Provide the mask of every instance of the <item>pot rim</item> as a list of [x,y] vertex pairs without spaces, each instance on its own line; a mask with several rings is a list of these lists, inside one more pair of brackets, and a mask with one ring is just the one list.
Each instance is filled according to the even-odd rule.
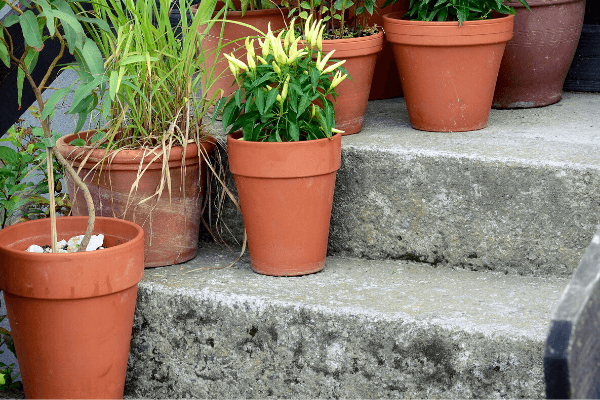
[[[105,167],[118,170],[120,165],[133,165],[135,169],[139,169],[140,163],[144,168],[149,164],[151,165],[150,169],[162,168],[162,157],[160,156],[156,159],[157,154],[156,150],[152,151],[145,149],[119,149],[110,151],[105,157],[106,149],[94,149],[85,162],[84,167],[88,168],[92,168],[100,163]],[[95,130],[89,130],[68,134],[63,136],[57,140],[56,146],[60,153],[68,160],[72,162],[75,167],[79,167],[90,152],[86,149],[71,145],[67,143],[76,138],[87,138],[97,131]],[[183,146],[177,145],[172,147],[168,159],[169,167],[175,167],[181,165],[183,154]],[[197,143],[192,142],[187,145],[185,164],[190,166],[198,163],[198,148]],[[201,151],[209,154],[214,148],[216,140],[213,136],[208,136],[207,140],[201,143]],[[143,152],[147,152],[145,156]]]
[[[47,236],[49,242],[50,219],[46,218],[22,222],[0,230],[0,252],[2,256],[0,263],[0,287],[7,292],[17,296],[46,299],[75,299],[95,297],[117,292],[128,288],[138,283],[143,278],[144,254],[144,231],[140,226],[132,222],[114,218],[96,216],[95,234],[101,233],[113,240],[128,239],[125,243],[114,245],[102,250],[73,253],[31,253],[24,250],[31,244],[45,245],[32,242],[38,238]],[[81,234],[87,225],[88,216],[57,217],[58,234],[67,231],[69,236],[72,232],[74,225],[81,226]],[[128,262],[116,274],[114,265],[106,260],[114,260],[117,256],[127,254]],[[16,233],[24,230],[27,237],[20,239]],[[125,227],[127,232],[120,231],[116,227]],[[61,229],[61,223],[69,224],[65,229]],[[116,232],[106,232],[112,228]],[[119,234],[128,236],[119,238]],[[93,287],[90,282],[96,283]]]
[[[227,149],[229,157],[229,169],[234,174],[248,177],[269,178],[293,178],[322,175],[337,171],[341,166],[341,133],[336,133],[331,139],[327,138],[297,142],[263,142],[241,141],[237,140],[242,134],[242,130],[227,135]],[[315,157],[319,162],[314,164],[305,162],[309,158]],[[238,156],[240,152],[251,157]],[[253,162],[250,158],[261,161]],[[314,157],[315,153],[319,156]]]
[[513,37],[514,15],[510,14],[497,16],[491,19],[470,21],[465,21],[460,27],[458,21],[416,21],[399,19],[403,12],[396,12],[383,15],[384,28],[386,32],[386,40],[393,44],[404,45],[429,46],[463,46],[492,44],[506,42]]

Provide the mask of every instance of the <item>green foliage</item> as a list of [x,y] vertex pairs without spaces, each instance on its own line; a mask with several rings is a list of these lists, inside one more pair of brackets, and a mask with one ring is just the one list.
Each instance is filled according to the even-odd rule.
[[[82,23],[94,24],[99,27],[108,30],[108,24],[104,21],[97,19],[82,18],[73,11],[74,0],[46,0],[18,1],[1,0],[19,14],[6,17],[0,24],[0,60],[8,67],[12,64],[17,64],[19,68],[17,80],[19,106],[21,102],[23,86],[26,77],[36,68],[39,52],[43,49],[45,41],[57,39],[66,46],[73,55],[87,65],[99,66],[99,72],[101,72],[103,61],[101,56],[92,40],[86,36]],[[26,46],[22,55],[19,58],[7,28],[15,24],[19,24],[23,33]],[[46,102],[47,107],[40,105],[43,110],[43,117],[45,118],[53,115],[57,99],[55,96],[52,103]],[[28,7],[23,11],[19,8],[21,2]],[[44,90],[45,86],[39,89]]]
[[[113,31],[107,31],[95,26],[90,26],[91,34],[105,60],[101,73],[95,73],[91,65],[81,63],[75,68],[79,76],[79,85],[75,91],[73,106],[69,112],[79,114],[82,118],[93,111],[99,114],[96,128],[101,132],[105,132],[104,148],[153,148],[165,143],[178,145],[202,138],[201,125],[202,118],[215,99],[204,99],[200,95],[202,80],[211,66],[207,67],[199,31],[208,32],[216,1],[202,1],[192,20],[181,18],[180,32],[170,24],[169,15],[171,4],[170,0],[105,0],[94,3],[95,13],[115,27]],[[189,1],[179,0],[180,15],[188,15],[190,10]]]
[[248,9],[253,10],[273,9],[277,7],[275,2],[271,0],[240,0],[241,5],[241,9],[237,10],[237,9],[232,0],[227,0],[225,1],[227,9],[234,10],[241,11],[243,17]]
[[[13,370],[16,364],[12,363],[9,365],[0,362],[0,392],[9,389],[17,389],[21,390],[23,387],[21,381],[15,381],[19,374],[14,374]],[[12,336],[10,331],[0,327],[0,333],[1,337],[0,342],[0,346],[6,344],[8,348],[16,357],[16,353]],[[6,314],[0,317],[0,322],[6,318]],[[4,353],[0,350],[0,354]]]
[[[24,128],[17,124],[9,129],[7,137],[0,139],[0,228],[4,228],[12,223],[49,216],[49,200],[44,196],[48,194],[46,167],[46,147],[44,143],[45,137],[41,128]],[[58,213],[65,215],[70,212],[70,202],[67,194],[62,192],[61,180],[64,174],[63,166],[54,160],[55,201]]]
[[377,12],[376,0],[283,0],[282,5],[290,8],[289,17],[295,16],[299,17],[301,21],[306,21],[311,15],[317,20],[323,20],[326,25],[324,33],[326,39],[335,39],[359,37],[372,35],[378,33],[377,26],[369,27],[366,21],[367,16]]
[[[460,26],[465,21],[478,20],[491,18],[493,12],[504,14],[515,14],[514,8],[504,4],[504,0],[411,0],[409,12],[406,15],[408,19],[420,21],[458,21]],[[386,0],[383,7],[392,4],[397,0]],[[529,9],[526,0],[519,0],[519,2]]]
[[304,36],[309,38],[303,48],[297,48],[300,38],[294,38],[293,28],[288,31],[282,45],[281,34],[276,38],[270,30],[259,42],[262,48],[262,56],[255,54],[253,40],[246,39],[247,59],[248,65],[230,55],[226,55],[232,72],[239,87],[229,100],[223,99],[218,101],[212,120],[222,111],[223,125],[229,128],[229,133],[242,128],[244,141],[294,141],[318,139],[328,137],[334,132],[334,108],[329,96],[335,99],[336,93],[335,88],[347,75],[342,74],[344,61],[327,66],[331,53],[324,57],[321,50],[322,32],[321,21],[306,32]]

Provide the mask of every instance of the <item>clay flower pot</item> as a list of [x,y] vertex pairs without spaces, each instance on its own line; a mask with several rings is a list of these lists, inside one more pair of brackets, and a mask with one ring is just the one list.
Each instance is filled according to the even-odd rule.
[[[169,157],[169,171],[171,183],[171,197],[166,186],[159,191],[162,169],[162,156],[153,161],[154,154],[143,155],[144,150],[126,150],[120,151],[101,166],[96,164],[105,156],[105,149],[94,150],[78,173],[87,185],[93,198],[96,211],[96,215],[120,218],[137,223],[145,229],[145,267],[154,267],[176,264],[192,259],[197,255],[201,213],[201,205],[207,163],[199,161],[197,144],[189,144],[186,149],[185,168],[185,188],[182,179],[182,147],[172,147]],[[57,142],[57,147],[61,154],[70,161],[76,169],[80,167],[87,151],[69,144],[73,139],[89,137],[95,132],[82,132],[61,137]],[[87,215],[87,208],[82,192],[77,190],[73,181],[67,175],[67,188],[71,198],[73,215]],[[201,143],[201,151],[207,154],[213,150],[214,143]],[[134,188],[139,168],[145,169],[145,173]],[[155,194],[161,192],[160,198]]]
[[335,127],[344,131],[343,135],[348,135],[360,132],[362,128],[377,58],[383,47],[383,31],[378,34],[359,38],[328,40],[323,40],[323,53],[326,54],[335,49],[332,59],[346,60],[344,66],[352,79],[345,79],[337,88],[338,96],[334,103],[335,115]]
[[[235,80],[228,67],[228,61],[221,55],[225,53],[230,54],[234,52],[235,57],[242,60],[246,60],[246,50],[244,44],[246,37],[254,37],[258,35],[257,31],[240,25],[235,22],[240,22],[255,27],[266,34],[270,22],[271,30],[275,32],[285,28],[289,11],[287,8],[263,10],[247,10],[243,17],[241,11],[227,11],[226,22],[215,22],[202,42],[205,51],[209,53],[206,64],[209,69],[215,64],[214,78],[219,77],[214,84],[207,88],[205,97],[210,98],[219,91],[223,90],[223,97],[229,97],[238,87],[234,85]],[[222,49],[218,53],[219,39],[223,25],[223,38],[221,42]],[[257,40],[254,47],[259,48]],[[206,88],[206,80],[202,83]]]
[[[116,219],[97,217],[93,234],[104,233],[106,249],[80,253],[54,254],[31,253],[23,251],[32,244],[50,245],[50,219],[40,219],[17,224],[0,231],[0,287],[3,291],[25,392],[27,398],[122,398],[124,388],[138,284],[143,275],[143,230],[133,223]],[[84,234],[87,224],[87,217],[58,217],[57,222],[58,240]]]
[[386,39],[392,44],[397,66],[398,66],[411,124],[415,129],[440,132],[477,130],[486,127],[492,102],[498,71],[506,43],[512,36],[514,15],[502,16],[487,20],[467,21],[461,26],[456,22],[430,22],[401,20],[402,13],[392,13],[383,16]]
[[[369,95],[369,100],[376,100],[392,98],[402,96],[402,92],[401,83],[394,57],[391,45],[384,37],[383,50],[378,54],[375,69],[376,73],[374,74]],[[387,6],[384,11],[381,7],[386,0],[377,0],[376,12],[371,15],[366,15],[366,25],[371,26],[375,25],[379,26],[383,26],[383,13],[400,12],[404,13],[408,10],[409,0],[397,0],[394,4]],[[362,17],[359,17],[359,21],[362,21]]]
[[341,164],[341,134],[336,134],[333,138],[296,142],[253,142],[236,140],[242,135],[238,132],[228,136],[227,140],[230,170],[234,176],[247,235],[252,268],[255,272],[267,275],[286,276],[302,275],[317,272],[324,268],[326,255],[336,173]]
[[561,98],[563,85],[577,48],[583,24],[585,5],[585,0],[528,0],[531,12],[519,3],[509,3],[516,11],[514,26],[514,37],[507,43],[499,74],[493,101],[493,108],[523,108],[543,106],[558,102]]

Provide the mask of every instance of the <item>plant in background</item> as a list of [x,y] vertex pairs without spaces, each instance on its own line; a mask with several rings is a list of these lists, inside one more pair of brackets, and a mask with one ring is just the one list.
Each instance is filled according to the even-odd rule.
[[[14,380],[20,375],[18,374],[13,374],[15,363],[7,365],[0,361],[0,391],[11,389],[16,389],[21,390],[23,386],[22,382]],[[0,327],[0,333],[1,337],[0,342],[0,347],[5,344],[10,351],[16,356],[16,352],[11,332],[5,329]],[[0,317],[0,322],[6,318],[5,314]],[[4,353],[0,350],[0,354]]]
[[[0,216],[0,229],[12,224],[27,220],[49,217],[50,209],[49,198],[44,197],[49,194],[47,173],[45,168],[46,162],[46,153],[43,141],[44,135],[42,128],[24,128],[20,119],[17,124],[9,129],[7,137],[0,140],[8,144],[0,144],[0,208],[2,212]],[[64,168],[58,161],[54,160],[54,190],[53,194],[57,212],[61,215],[68,215],[70,211],[70,204],[68,195],[63,190],[61,181],[64,175]]]
[[[515,14],[515,8],[505,5],[503,0],[410,0],[410,8],[406,15],[407,19],[419,21],[458,21],[460,26],[465,21],[487,19],[491,18],[494,12],[504,14]],[[382,7],[395,3],[396,0],[386,0]],[[530,10],[526,0],[517,0],[523,5]]]
[[[207,139],[208,135],[202,128],[202,118],[215,100],[201,97],[201,80],[208,70],[198,28],[202,26],[208,31],[216,2],[202,1],[191,22],[186,18],[181,18],[181,33],[178,37],[169,19],[171,1],[167,0],[125,0],[109,0],[94,3],[96,13],[113,26],[115,31],[107,31],[95,26],[89,26],[91,34],[105,59],[104,64],[96,67],[102,70],[95,74],[88,64],[76,69],[79,76],[79,84],[73,96],[91,107],[79,110],[80,120],[93,110],[101,115],[96,121],[99,133],[94,137],[108,149],[138,148],[157,149],[167,154],[172,146],[182,146],[191,141],[200,142]],[[179,0],[180,15],[188,15],[190,6],[186,0]],[[79,111],[73,108],[68,112],[73,113]],[[82,127],[79,123],[76,132]]]
[[295,16],[299,17],[301,21],[306,22],[312,15],[317,20],[323,20],[325,28],[323,33],[326,39],[333,39],[350,38],[374,35],[378,33],[377,26],[367,27],[367,12],[371,15],[376,11],[376,4],[375,0],[284,0],[281,4],[290,8],[289,17]]
[[[9,69],[12,63],[18,67],[17,83],[19,105],[21,99],[23,84],[27,80],[37,100],[37,109],[43,135],[41,139],[46,151],[46,166],[48,174],[48,192],[54,193],[54,184],[52,154],[73,178],[78,186],[83,192],[89,207],[88,225],[80,248],[85,251],[93,230],[95,218],[92,198],[86,186],[79,178],[77,174],[55,147],[57,135],[51,130],[51,121],[55,111],[55,106],[65,94],[64,89],[58,90],[47,100],[43,100],[42,93],[46,88],[50,75],[67,49],[72,53],[79,64],[84,64],[96,71],[102,69],[102,58],[95,43],[86,36],[83,23],[91,24],[110,31],[107,22],[96,18],[81,17],[75,13],[73,0],[38,0],[20,1],[2,0],[14,13],[5,17],[0,24],[0,61]],[[47,40],[58,40],[60,47],[59,53],[55,57],[39,82],[34,81],[32,72],[36,67],[38,58]],[[54,196],[49,196],[51,227],[51,250],[56,253],[56,229]],[[14,25],[20,25],[26,45],[24,49],[16,47],[8,28]],[[88,104],[83,104],[76,98],[73,107],[86,108]]]
[[[271,9],[277,8],[277,3],[272,0],[240,0],[240,10],[237,10],[242,12],[242,17],[248,9],[252,10],[256,10]],[[235,5],[232,0],[225,0],[226,8],[230,10],[237,11],[236,5]]]
[[229,66],[239,87],[230,99],[222,99],[217,103],[213,119],[222,111],[223,125],[229,128],[229,133],[241,128],[243,132],[243,140],[281,142],[308,140],[331,137],[332,132],[342,132],[334,129],[334,107],[328,96],[336,98],[336,86],[348,76],[342,66],[345,61],[340,61],[329,64],[333,51],[323,56],[322,49],[324,25],[322,20],[312,22],[309,16],[304,27],[305,44],[299,47],[301,38],[294,35],[293,23],[283,38],[283,31],[276,37],[270,29],[258,42],[261,48],[260,55],[255,53],[254,40],[246,39],[246,63],[230,55],[225,55],[229,62]]

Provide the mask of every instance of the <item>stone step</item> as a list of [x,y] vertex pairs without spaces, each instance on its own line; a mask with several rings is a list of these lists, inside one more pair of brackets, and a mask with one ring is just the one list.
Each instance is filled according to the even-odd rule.
[[[471,132],[437,133],[418,131],[411,128],[403,98],[369,102],[363,132],[344,137],[342,144],[342,167],[338,172],[329,239],[329,254],[374,259],[416,260],[437,266],[460,267],[473,270],[487,270],[534,276],[571,276],[600,220],[600,137],[598,133],[600,117],[600,95],[566,92],[559,103],[543,108],[515,110],[492,110],[487,129]],[[241,238],[243,222],[230,204],[224,211],[224,221],[234,237]],[[225,240],[230,239],[228,229],[223,229]],[[217,126],[216,133],[222,135],[222,130]]]
[[147,270],[139,290],[126,386],[126,398],[373,398],[377,397],[460,398],[478,397],[541,398],[544,394],[542,358],[551,312],[568,282],[568,278],[553,276],[524,276],[437,266],[405,260],[369,260],[336,256],[328,257],[325,269],[318,274],[287,278],[263,276],[252,272],[247,254],[233,267],[220,270],[236,258],[236,254],[204,242],[198,258],[184,264]]

